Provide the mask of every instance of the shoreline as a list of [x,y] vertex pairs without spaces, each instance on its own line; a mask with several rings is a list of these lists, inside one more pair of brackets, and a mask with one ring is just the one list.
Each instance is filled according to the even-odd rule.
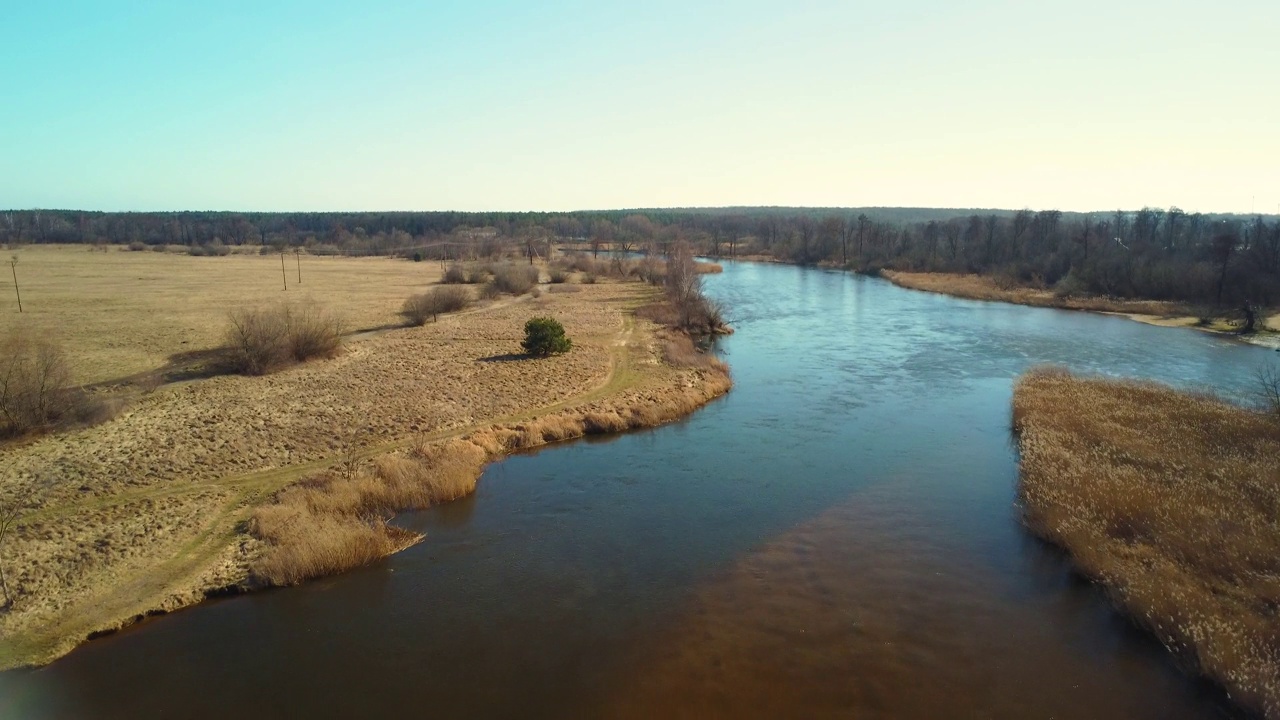
[[1249,334],[1241,334],[1220,321],[1206,326],[1183,304],[1166,301],[1124,300],[1096,297],[1073,297],[1059,298],[1050,291],[1021,287],[1001,290],[986,276],[945,273],[921,273],[884,270],[879,275],[900,288],[947,295],[958,298],[1064,310],[1091,312],[1119,317],[1158,327],[1187,328],[1221,337],[1233,338],[1240,342],[1280,351],[1280,314],[1271,309],[1263,312],[1259,329]]
[[[204,477],[155,478],[136,468],[116,468],[125,479],[87,498],[68,489],[22,519],[16,557],[6,543],[11,589],[19,572],[74,571],[75,557],[93,537],[107,555],[91,559],[90,571],[69,585],[38,581],[13,610],[0,614],[0,670],[51,663],[85,641],[209,599],[271,586],[252,579],[252,567],[268,546],[246,530],[252,517],[284,491],[355,456],[362,465],[377,465],[414,447],[471,446],[476,479],[487,465],[517,451],[590,435],[654,427],[682,418],[729,391],[733,381],[718,360],[699,367],[676,365],[664,357],[665,329],[636,317],[636,309],[656,296],[655,290],[633,283],[601,283],[576,293],[545,293],[533,302],[511,303],[442,319],[423,328],[409,328],[354,342],[344,355],[261,378],[214,378],[148,396],[146,406],[207,401],[229,385],[253,396],[272,388],[298,393],[319,377],[384,361],[402,364],[404,352],[421,353],[424,341],[460,345],[471,334],[480,348],[515,341],[492,338],[495,323],[518,329],[506,316],[528,315],[536,305],[563,317],[575,342],[574,352],[553,360],[474,360],[482,351],[469,345],[431,371],[456,375],[471,394],[451,400],[458,423],[407,403],[409,413],[367,418],[370,441],[343,448],[340,438],[327,437],[308,454],[306,436],[272,435],[263,453],[282,444],[297,462],[269,462],[258,470],[226,462]],[[54,455],[52,448],[89,445],[158,431],[143,424],[150,406],[108,422],[115,435],[96,428],[43,438],[14,451],[37,467],[28,455]],[[422,538],[401,536],[390,554],[413,545]],[[568,392],[557,390],[567,376],[580,384]],[[237,449],[224,437],[220,459]],[[86,528],[78,527],[87,514],[99,525]],[[540,384],[540,395],[528,395],[528,383]],[[36,471],[18,468],[17,483]],[[211,408],[199,406],[191,412],[216,415]],[[450,394],[452,386],[442,386],[434,395]],[[370,383],[386,379],[371,372]],[[110,553],[123,540],[124,552]],[[329,427],[344,427],[336,416]]]

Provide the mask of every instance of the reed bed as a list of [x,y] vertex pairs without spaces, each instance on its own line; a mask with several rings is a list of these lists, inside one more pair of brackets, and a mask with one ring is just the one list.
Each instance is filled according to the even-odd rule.
[[362,468],[353,462],[300,482],[279,492],[274,503],[256,509],[250,521],[250,531],[267,546],[251,567],[252,576],[258,582],[270,585],[293,585],[310,578],[332,574],[369,563],[416,542],[421,536],[386,524],[395,511],[421,509],[471,494],[487,457],[480,447],[462,440],[420,446],[409,451],[381,456]]
[[1280,719],[1280,422],[1211,397],[1181,392],[1152,383],[1078,377],[1061,370],[1037,369],[1018,379],[1012,411],[1021,451],[1020,495],[1030,530],[1066,550],[1077,570],[1101,584],[1115,603],[1137,623],[1154,633],[1181,663],[1223,687],[1238,704],[1271,720]]
[[1022,305],[1102,312],[1110,312],[1164,317],[1189,315],[1193,312],[1183,304],[1164,301],[1134,300],[1101,296],[1060,296],[1050,290],[1016,285],[1003,285],[994,278],[974,274],[906,272],[883,270],[879,274],[898,286],[970,299],[1006,302]]

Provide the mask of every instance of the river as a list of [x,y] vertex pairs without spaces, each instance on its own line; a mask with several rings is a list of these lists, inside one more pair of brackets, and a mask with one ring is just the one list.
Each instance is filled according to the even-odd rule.
[[506,717],[1206,718],[1235,717],[1219,693],[1180,674],[1160,647],[1113,612],[1100,591],[1072,575],[1061,554],[1028,536],[1018,521],[1016,452],[1009,420],[1012,380],[1027,367],[1049,361],[1081,371],[1150,378],[1240,396],[1275,353],[1189,330],[1158,328],[1108,316],[962,300],[896,288],[883,280],[781,265],[726,263],[724,274],[707,277],[709,291],[726,302],[737,332],[719,345],[734,372],[735,390],[683,422],[650,431],[554,446],[492,465],[472,497],[395,521],[428,534],[425,542],[374,566],[299,587],[217,600],[88,643],[47,668],[0,674],[0,716],[7,718]]

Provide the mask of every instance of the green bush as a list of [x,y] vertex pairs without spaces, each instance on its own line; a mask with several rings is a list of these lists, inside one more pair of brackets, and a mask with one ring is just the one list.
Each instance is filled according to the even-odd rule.
[[527,354],[537,357],[547,357],[553,354],[568,352],[572,346],[571,340],[566,337],[562,324],[553,318],[547,317],[536,317],[529,320],[525,326],[526,338],[521,344]]

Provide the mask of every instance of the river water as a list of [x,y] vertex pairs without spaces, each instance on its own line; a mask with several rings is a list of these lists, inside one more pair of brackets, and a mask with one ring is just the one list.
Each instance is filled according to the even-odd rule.
[[710,292],[727,302],[737,332],[720,345],[735,375],[735,390],[683,422],[651,431],[560,445],[490,466],[473,497],[396,520],[428,535],[423,543],[374,566],[300,587],[214,601],[89,643],[45,669],[0,674],[0,714],[3,718],[492,717],[1234,718],[1218,693],[1179,674],[1161,648],[1112,612],[1099,591],[1074,577],[1059,553],[1028,536],[1017,521],[1016,450],[1008,431],[1012,380],[1028,366],[1052,361],[1082,371],[1151,378],[1238,396],[1275,353],[1188,330],[1150,327],[1116,317],[960,300],[897,288],[882,280],[780,265],[731,263],[707,281]]

